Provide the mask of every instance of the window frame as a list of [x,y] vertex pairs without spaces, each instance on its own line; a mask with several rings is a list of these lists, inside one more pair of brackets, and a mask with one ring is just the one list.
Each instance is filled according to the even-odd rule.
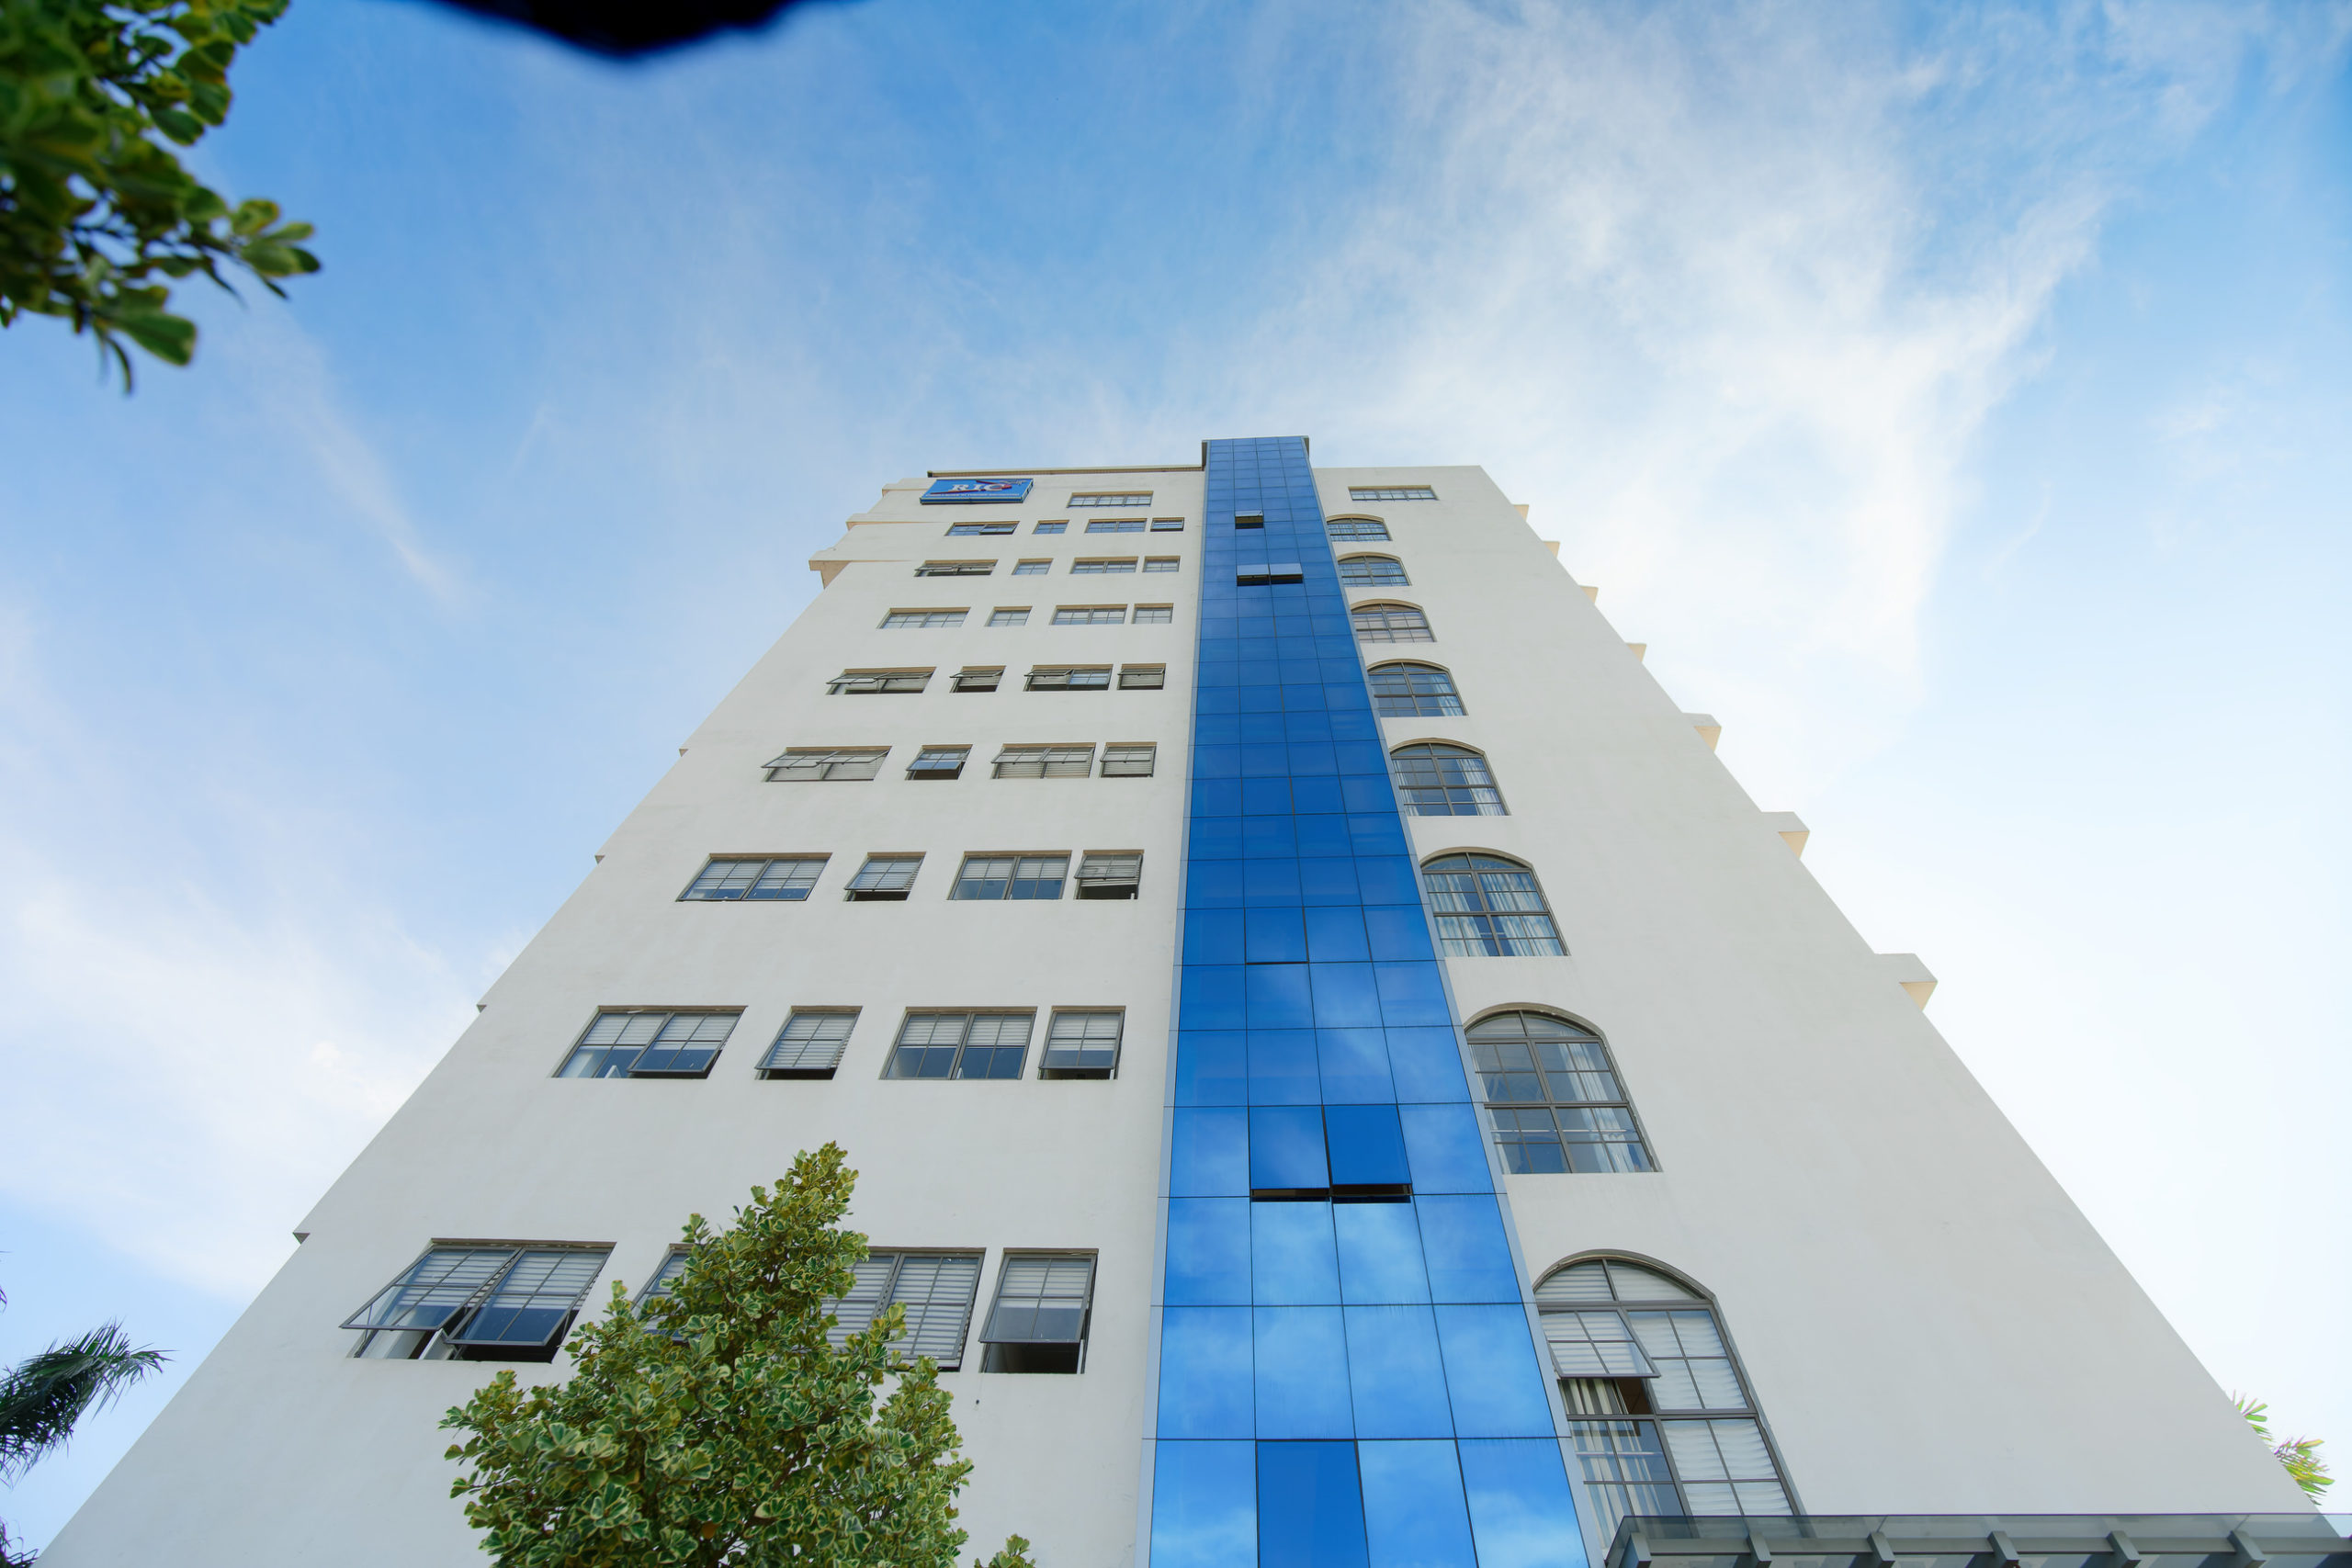
[[[701,869],[679,895],[676,901],[683,903],[808,902],[830,861],[830,853],[762,855],[752,854],[709,854]],[[813,864],[816,868],[797,898],[780,896],[754,897],[760,886],[767,880],[771,868],[784,864]],[[715,866],[755,864],[762,868],[732,896],[695,895]],[[731,873],[717,886],[723,887],[732,876]],[[789,878],[781,886],[794,886]]]
[[[910,781],[925,782],[941,780],[953,781],[958,779],[968,763],[972,748],[969,744],[918,747],[915,756],[907,766],[904,776]],[[926,757],[951,755],[956,758],[954,767],[923,769],[921,765]]]
[[1066,534],[1069,519],[1043,519],[1035,523],[1032,529],[1032,536],[1052,536]]
[[951,629],[962,626],[969,613],[969,606],[960,608],[894,609],[888,611],[877,629]]
[[[836,1076],[863,1011],[860,1007],[810,1005],[792,1007],[755,1068],[756,1077],[763,1080],[831,1080]],[[831,1041],[820,1034],[806,1042],[795,1042],[794,1061],[788,1066],[779,1062],[787,1043],[786,1037],[797,1021],[804,1017],[815,1020],[845,1019],[839,1041]],[[809,1045],[822,1046],[830,1043],[835,1047],[830,1065],[817,1066],[808,1062]]]
[[[1071,874],[1076,899],[1089,901],[1139,901],[1140,881],[1146,851],[1100,851],[1080,852],[1077,868]],[[1130,875],[1108,875],[1100,871],[1091,878],[1088,874],[1090,867],[1118,864],[1132,862],[1134,870]],[[1090,894],[1086,889],[1090,882],[1097,886],[1125,888],[1125,892]]]
[[1086,535],[1145,533],[1148,531],[1148,519],[1139,517],[1100,517],[1088,519],[1083,531]]
[[945,536],[978,536],[1012,535],[1018,529],[1017,519],[993,522],[964,522],[953,524],[946,531]]
[[[1388,750],[1390,771],[1401,810],[1408,816],[1437,818],[1501,816],[1511,815],[1486,752],[1456,740],[1426,738],[1395,744]],[[1465,759],[1475,761],[1486,782],[1456,784],[1447,782],[1442,765],[1447,761],[1459,762]],[[1474,809],[1426,810],[1417,795],[1433,791],[1441,795],[1449,808],[1459,804],[1454,797],[1456,791],[1472,797],[1468,803]],[[1401,764],[1408,761],[1427,761],[1439,782],[1433,784],[1408,782]],[[1412,757],[1408,754],[1421,752],[1460,752],[1459,757]],[[1492,795],[1491,809],[1486,808],[1489,803],[1475,797],[1481,789]]]
[[[612,1249],[608,1243],[478,1241],[437,1238],[339,1325],[363,1336],[348,1355],[354,1359],[551,1362],[577,1322],[588,1294],[609,1264]],[[537,1340],[470,1338],[464,1337],[526,1261],[535,1258],[569,1258],[582,1255],[595,1260],[544,1337]],[[446,1291],[447,1272],[426,1288],[427,1299],[405,1303],[394,1292],[406,1292],[435,1257],[444,1252],[476,1258],[504,1256],[478,1277]],[[413,1314],[421,1308],[441,1312],[427,1324],[383,1322],[395,1313]],[[441,1302],[428,1299],[435,1290],[444,1291]]]
[[1049,575],[1052,564],[1051,558],[1024,558],[1016,561],[1012,571],[1007,575],[1012,578]]
[[[1112,666],[1032,666],[1024,681],[1024,690],[1035,692],[1109,691],[1114,670]],[[1072,683],[1071,677],[1096,674],[1103,676],[1102,683]],[[1041,677],[1046,683],[1040,684]]]
[[[1397,659],[1371,665],[1366,670],[1367,687],[1376,717],[1445,717],[1466,716],[1466,708],[1450,669],[1427,660]],[[1419,691],[1410,686],[1417,675],[1409,672],[1429,672],[1443,679],[1444,691]],[[1408,684],[1404,693],[1383,693],[1375,683],[1388,671],[1399,672]],[[1407,699],[1412,702],[1410,708],[1382,705]]]
[[[1441,955],[1447,958],[1552,956],[1566,956],[1568,952],[1555,915],[1532,864],[1492,851],[1456,848],[1438,851],[1423,857],[1419,863],[1423,897],[1436,928]],[[1498,905],[1490,901],[1497,890],[1487,886],[1487,876],[1525,874],[1537,904],[1533,909]],[[1539,915],[1551,934],[1548,939],[1504,933],[1507,922]],[[1464,951],[1451,944],[1475,940],[1449,928],[1448,921],[1477,922],[1484,934],[1474,939],[1488,945],[1478,951]],[[1554,942],[1556,952],[1494,952],[1492,944],[1544,940]],[[1432,874],[1470,875],[1477,884],[1471,889],[1439,889],[1430,884]],[[1447,908],[1441,900],[1464,897],[1474,892],[1480,902],[1476,908]],[[1441,866],[1441,863],[1455,860],[1468,862],[1464,867]]]
[[[868,852],[857,871],[844,886],[844,902],[902,902],[910,899],[912,887],[918,879],[925,856],[921,852]],[[876,881],[861,887],[860,883],[877,863],[912,863],[904,884],[894,888]]]
[[1144,557],[1139,574],[1181,574],[1182,558],[1175,556]]
[[[550,1077],[579,1080],[624,1079],[707,1079],[741,1021],[741,1007],[714,1006],[601,1006],[562,1055]],[[616,1051],[631,1043],[623,1038],[594,1043],[590,1038],[606,1019],[660,1018],[651,1038],[636,1043],[639,1048],[621,1071],[603,1071]],[[639,1068],[637,1064],[666,1041],[672,1024],[680,1020],[697,1020],[681,1040],[670,1043],[668,1055],[680,1056],[697,1054],[702,1044],[709,1047],[697,1066]],[[713,1043],[701,1039],[702,1021],[726,1019],[727,1024]],[[595,1071],[570,1072],[572,1063],[592,1050],[601,1053],[594,1062]],[[629,1026],[625,1023],[617,1032],[625,1036]]]
[[[999,690],[1006,667],[965,667],[951,677],[950,693],[992,693]],[[987,677],[986,683],[980,683],[980,677]]]
[[[1359,552],[1337,558],[1335,564],[1340,587],[1345,592],[1379,590],[1411,586],[1409,576],[1400,558],[1378,552]],[[1351,577],[1349,570],[1351,565],[1373,570],[1381,567],[1394,569],[1394,577]]]
[[1166,690],[1167,667],[1163,664],[1131,664],[1120,666],[1117,674],[1116,688],[1120,690]]
[[[1035,1036],[1036,1010],[1033,1008],[908,1008],[902,1015],[899,1030],[894,1034],[890,1050],[886,1055],[880,1076],[884,1080],[904,1082],[1019,1082],[1028,1072],[1027,1052]],[[981,1019],[1017,1018],[1026,1020],[1026,1030],[1020,1043],[1017,1069],[1010,1074],[966,1075],[960,1071],[967,1052],[973,1048],[971,1038],[974,1026]],[[946,1071],[940,1075],[896,1072],[901,1052],[909,1048],[906,1034],[915,1018],[961,1018],[962,1021]],[[998,1041],[977,1047],[990,1052],[1010,1049]],[[942,1048],[935,1042],[924,1041],[912,1048],[925,1051]]]
[[1097,491],[1070,493],[1066,503],[1066,511],[1125,509],[1135,506],[1148,508],[1152,504],[1153,491]]
[[[1005,742],[991,761],[991,779],[1010,778],[1016,779],[1089,776],[1094,767],[1096,748],[1093,742],[1031,743]],[[1038,772],[1003,772],[1008,763],[1023,768],[1035,763]]]
[[[1151,777],[1156,775],[1157,742],[1115,743],[1105,742],[1097,777]],[[1125,765],[1139,760],[1145,764],[1140,770],[1123,765],[1118,772],[1110,771],[1114,751],[1129,753],[1142,752],[1140,759],[1131,755],[1117,759]]]
[[[1425,611],[1420,606],[1396,601],[1377,600],[1351,605],[1349,612],[1352,635],[1360,645],[1434,644],[1437,640]],[[1376,626],[1368,627],[1363,617],[1369,614],[1379,618]],[[1413,618],[1400,625],[1396,618],[1400,614]]]
[[992,558],[985,560],[924,560],[916,566],[912,575],[919,579],[991,577],[999,559]]
[[1119,575],[1138,574],[1139,558],[1078,558],[1071,562],[1069,575]]
[[1154,517],[1150,519],[1148,532],[1156,533],[1164,532],[1182,532],[1185,529],[1186,518],[1181,517]]
[[[1052,1007],[1046,1034],[1041,1043],[1037,1077],[1042,1080],[1065,1081],[1107,1081],[1116,1078],[1123,1054],[1126,1009],[1120,1007]],[[1114,1021],[1107,1063],[1054,1066],[1055,1031],[1064,1018],[1091,1020],[1108,1017]],[[1065,1045],[1064,1050],[1074,1051],[1081,1058],[1095,1049],[1093,1035],[1082,1033],[1078,1036],[1079,1045]]]
[[846,669],[827,682],[828,694],[844,695],[886,694],[919,694],[926,689],[935,667],[920,668]]
[[[789,747],[763,766],[768,783],[873,782],[890,753],[891,747],[843,746],[836,747]],[[822,759],[821,771],[801,776],[778,776],[791,773],[797,765],[787,760],[795,758]],[[861,773],[854,772],[834,772],[838,768],[854,768],[870,763],[871,771]]]
[[1439,499],[1432,486],[1350,486],[1351,502],[1396,501],[1434,501]]
[[1092,605],[1056,605],[1050,624],[1055,626],[1104,626],[1126,624],[1128,606],[1125,604],[1113,605],[1096,604]]
[[[1490,1133],[1510,1175],[1629,1175],[1656,1173],[1662,1168],[1603,1032],[1557,1009],[1530,1004],[1513,1004],[1487,1009],[1463,1028],[1482,1110],[1487,1112]],[[1514,1152],[1532,1146],[1521,1138],[1507,1137],[1498,1112],[1546,1112],[1555,1122],[1553,1145],[1563,1161],[1557,1172],[1513,1163]],[[1630,1137],[1597,1137],[1572,1142],[1560,1112],[1622,1111]],[[1518,1042],[1525,1045],[1531,1065],[1524,1075],[1516,1066],[1488,1068],[1481,1045],[1498,1046],[1511,1038],[1490,1027],[1506,1020],[1518,1021]],[[1570,1066],[1557,1074],[1544,1066],[1537,1043],[1583,1044],[1600,1060],[1598,1067]],[[1496,1099],[1494,1079],[1532,1076],[1543,1094],[1533,1099]],[[1560,1098],[1555,1077],[1570,1078],[1580,1092],[1590,1088],[1585,1080],[1595,1074],[1605,1076],[1615,1091],[1613,1099],[1581,1092],[1575,1098]],[[1634,1156],[1623,1163],[1611,1157],[1588,1168],[1577,1166],[1575,1151],[1578,1146],[1609,1151],[1630,1149]],[[1544,1019],[1571,1032],[1568,1042],[1540,1041],[1524,1021],[1530,1018]]]
[[[965,852],[946,897],[953,902],[1059,902],[1070,879],[1070,855],[1069,852]],[[975,862],[986,867],[1010,862],[1009,874],[1002,877],[972,875]],[[992,895],[964,892],[967,886],[983,886],[999,883],[1001,890]],[[1035,863],[1044,871],[1058,866],[1057,875],[1023,874]],[[1042,886],[1050,882],[1051,894],[1017,892],[1023,886]]]
[[996,606],[991,609],[989,617],[981,629],[1000,629],[1025,626],[1034,606]]
[[[892,1304],[908,1305],[899,1292],[909,1260],[933,1258],[971,1263],[971,1274],[959,1312],[949,1306],[956,1329],[955,1354],[950,1359],[930,1358],[940,1371],[960,1371],[970,1335],[979,1283],[985,1269],[986,1252],[982,1248],[870,1247],[857,1267],[859,1277],[849,1297],[824,1299],[823,1309],[837,1321],[827,1332],[827,1341],[837,1348],[853,1335],[864,1331]],[[901,1346],[917,1353],[903,1358],[899,1364],[910,1365],[924,1357],[917,1348],[922,1336],[931,1329],[929,1309],[936,1303],[927,1300],[920,1304],[922,1312],[909,1310],[903,1337],[891,1340],[894,1355]],[[854,1299],[865,1285],[865,1267],[886,1259],[888,1265],[870,1306]],[[856,1324],[841,1321],[842,1308],[854,1304],[864,1309]]]
[[[1358,543],[1368,540],[1377,542],[1394,542],[1394,538],[1385,520],[1377,517],[1351,515],[1341,515],[1326,518],[1327,537],[1333,543]],[[1342,525],[1363,525],[1377,529],[1378,533],[1339,532],[1333,531]]]
[[[984,1372],[1021,1374],[1053,1373],[1082,1374],[1091,1337],[1093,1292],[1099,1277],[1099,1254],[1090,1249],[1006,1249],[1000,1254],[997,1284],[982,1323],[980,1341],[985,1348],[980,1370]],[[1086,1265],[1085,1283],[1080,1300],[1076,1332],[1071,1337],[999,1337],[997,1314],[1004,1308],[1009,1276],[1016,1262],[1044,1261],[1047,1264],[1080,1260]],[[1068,1367],[1042,1364],[1015,1365],[1012,1362],[1041,1363],[1059,1360],[1058,1349],[1065,1345],[1074,1348]],[[1045,1301],[1062,1299],[1041,1293],[1032,1299],[1039,1303],[1035,1311],[1043,1312]],[[1011,1353],[1000,1353],[999,1347],[1011,1347]],[[1050,1272],[1044,1283],[1051,1284]]]

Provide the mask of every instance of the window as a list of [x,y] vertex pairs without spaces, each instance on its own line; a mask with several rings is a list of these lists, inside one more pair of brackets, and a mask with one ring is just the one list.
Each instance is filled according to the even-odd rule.
[[1264,526],[1264,517],[1261,512],[1244,511],[1237,513],[1234,521],[1234,527],[1238,530],[1262,530]]
[[992,560],[944,561],[934,560],[922,562],[916,568],[914,575],[920,578],[987,576],[991,574],[996,562]]
[[1040,1065],[1041,1079],[1107,1079],[1114,1076],[1123,1030],[1123,1011],[1113,1010],[1057,1010],[1052,1017]]
[[1050,567],[1050,559],[1023,559],[1017,562],[1012,575],[1015,577],[1048,574]]
[[948,897],[961,901],[1016,901],[1059,900],[1067,876],[1069,857],[1065,853],[1004,854],[967,853]]
[[968,758],[970,750],[968,746],[923,747],[907,769],[909,779],[952,780],[958,778]]
[[1150,532],[1182,532],[1185,525],[1185,519],[1182,517],[1155,517],[1150,520]]
[[962,609],[938,609],[934,610],[909,610],[889,612],[881,626],[885,629],[921,629],[961,626],[968,611]]
[[1534,1011],[1510,1011],[1482,1019],[1466,1031],[1478,1067],[1489,1116],[1508,1170],[1521,1174],[1576,1172],[1637,1172],[1656,1169],[1604,1043],[1599,1034],[1560,1017]]
[[795,1010],[780,1031],[759,1066],[761,1077],[775,1079],[831,1079],[838,1066],[859,1013],[856,1010]]
[[1142,857],[1141,852],[1089,852],[1082,857],[1078,874],[1076,896],[1081,899],[1134,899],[1137,895]]
[[358,1358],[550,1361],[606,1258],[610,1249],[553,1244],[522,1247],[508,1245],[447,1245],[435,1246],[341,1325],[364,1334],[352,1354]]
[[859,871],[850,881],[845,895],[847,901],[905,901],[922,860],[921,855],[890,855],[870,854]]
[[1151,491],[1135,492],[1084,493],[1070,495],[1068,503],[1069,509],[1145,507],[1150,504]]
[[836,1347],[865,1329],[891,1304],[900,1305],[904,1314],[904,1334],[893,1344],[907,1361],[928,1357],[943,1371],[959,1370],[981,1265],[980,1253],[874,1252],[854,1266],[855,1282],[846,1297],[824,1304],[837,1321],[826,1337]]
[[1357,517],[1331,518],[1327,524],[1327,533],[1333,541],[1372,540],[1388,540],[1391,536],[1385,524],[1376,519]]
[[806,901],[826,863],[828,856],[712,859],[681,897],[681,901]]
[[1110,683],[1111,667],[1034,667],[1026,680],[1026,688],[1033,691],[1085,690],[1108,690]]
[[992,770],[994,778],[1086,777],[1091,769],[1094,748],[1091,745],[1006,745],[994,761]]
[[1181,567],[1181,558],[1171,557],[1145,558],[1142,569],[1145,573],[1177,573]]
[[608,1077],[696,1077],[706,1076],[740,1017],[740,1011],[677,1011],[631,1009],[601,1010],[558,1070],[557,1077],[571,1078]]
[[1354,607],[1350,614],[1359,642],[1431,642],[1435,640],[1424,613],[1417,608],[1400,604],[1376,603]]
[[635,1303],[637,1313],[642,1317],[654,1303],[669,1299],[675,1282],[684,1272],[691,1254],[684,1248],[673,1247],[639,1292]]
[[1067,532],[1067,519],[1039,521],[1033,528],[1033,535],[1059,535]]
[[909,1012],[906,1017],[885,1076],[896,1079],[1017,1079],[1022,1076],[1026,1047],[1034,1023],[1035,1012]]
[[1002,674],[1002,667],[986,668],[967,667],[952,679],[951,689],[956,692],[991,693],[997,690]]
[[1448,672],[1432,665],[1405,662],[1375,666],[1367,673],[1375,713],[1385,716],[1461,716],[1465,712]]
[[888,748],[791,748],[766,764],[768,782],[859,782],[874,780],[888,753]]
[[1142,518],[1095,518],[1088,521],[1084,531],[1089,534],[1146,532],[1146,520]]
[[953,525],[947,531],[948,536],[964,536],[1010,535],[1015,532],[1018,524],[1012,522],[989,522],[985,523],[960,523]]
[[1059,606],[1055,610],[1052,624],[1056,626],[1102,625],[1125,624],[1127,608],[1124,605],[1111,606]]
[[1338,563],[1339,579],[1343,587],[1352,588],[1410,585],[1400,562],[1390,557],[1372,555],[1357,555],[1340,558]]
[[1456,745],[1431,742],[1401,746],[1392,752],[1397,785],[1408,814],[1424,816],[1504,815],[1508,813],[1484,757],[1475,750]]
[[1128,665],[1121,667],[1118,682],[1120,689],[1140,689],[1159,690],[1165,687],[1165,667],[1160,665]]
[[1573,1262],[1539,1280],[1534,1292],[1555,1373],[1559,1377],[1583,1485],[1603,1534],[1612,1534],[1627,1514],[1732,1517],[1789,1514],[1788,1494],[1748,1391],[1712,1303],[1703,1294],[1654,1268],[1611,1257]]
[[1351,487],[1350,495],[1351,500],[1357,502],[1377,502],[1426,500],[1432,501],[1436,498],[1433,489],[1424,486],[1403,486],[1399,487]]
[[1303,569],[1299,562],[1264,563],[1239,569],[1236,576],[1236,586],[1259,586],[1303,582]]
[[1074,560],[1070,570],[1072,575],[1097,575],[1132,573],[1136,570],[1136,559],[1133,558],[1089,558]]
[[933,671],[924,670],[845,671],[827,684],[831,694],[915,694],[924,691]]
[[1007,1253],[1002,1259],[995,1301],[981,1337],[985,1346],[982,1371],[1018,1373],[1078,1373],[1081,1369],[1089,1325],[1093,1264],[1092,1256]]
[[987,625],[991,627],[1025,626],[1030,611],[1028,606],[1018,607],[999,607],[993,610]]
[[1148,777],[1153,775],[1156,758],[1156,745],[1148,743],[1111,744],[1104,747],[1101,773],[1104,777]]
[[1424,886],[1436,917],[1442,948],[1448,956],[1508,955],[1562,955],[1566,953],[1532,870],[1516,862],[1483,853],[1456,853],[1434,857],[1423,863]]
[[1132,618],[1135,625],[1156,624],[1169,624],[1172,622],[1172,605],[1136,605]]

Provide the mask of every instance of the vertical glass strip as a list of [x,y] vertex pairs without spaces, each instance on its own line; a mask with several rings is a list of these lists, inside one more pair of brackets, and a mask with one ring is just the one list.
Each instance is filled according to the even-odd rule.
[[1582,1568],[1586,1557],[1544,1381],[1462,1066],[1455,1029],[1303,438],[1209,442],[1178,1025],[1168,1120],[1170,1146],[1149,1560],[1155,1568]]

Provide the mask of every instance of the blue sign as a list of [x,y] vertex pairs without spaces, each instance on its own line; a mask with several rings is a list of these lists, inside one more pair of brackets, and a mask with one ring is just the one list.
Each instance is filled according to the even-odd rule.
[[945,479],[935,480],[921,498],[923,504],[952,503],[1017,502],[1024,500],[1033,483],[1031,479]]

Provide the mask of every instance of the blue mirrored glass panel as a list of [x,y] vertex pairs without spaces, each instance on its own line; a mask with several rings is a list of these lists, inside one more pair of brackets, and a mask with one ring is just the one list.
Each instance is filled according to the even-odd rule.
[[1319,1107],[1253,1108],[1250,1112],[1250,1189],[1253,1190],[1320,1190],[1329,1187],[1321,1111]]
[[1170,1191],[1174,1197],[1246,1196],[1250,1189],[1248,1112],[1241,1109],[1179,1109],[1172,1113]]
[[1463,1437],[1551,1437],[1554,1429],[1544,1378],[1536,1361],[1532,1334],[1521,1305],[1441,1305],[1434,1308],[1456,1432]]
[[1254,1308],[1256,1423],[1258,1436],[1261,1438],[1344,1438],[1353,1436],[1352,1400],[1348,1373],[1346,1333],[1341,1310],[1337,1307],[1262,1307]]
[[1415,1204],[1420,1214],[1431,1299],[1442,1303],[1520,1303],[1521,1295],[1509,1245],[1495,1203],[1484,1195],[1418,1196]]
[[1152,1568],[1232,1568],[1251,1563],[1257,1556],[1257,1445],[1252,1441],[1162,1441],[1155,1444],[1150,1559]]
[[1390,1105],[1329,1105],[1324,1111],[1331,1180],[1335,1186],[1403,1187],[1410,1182],[1410,1176],[1396,1107]]
[[1257,1557],[1258,1568],[1366,1568],[1363,1511],[1353,1443],[1261,1442],[1258,1454],[1259,1535]]
[[1277,1304],[1332,1304],[1341,1300],[1333,1224],[1333,1205],[1324,1201],[1260,1201],[1250,1203],[1253,1299],[1259,1303]]
[[1201,1305],[1248,1304],[1250,1296],[1251,1204],[1247,1198],[1172,1199],[1168,1205],[1167,1258],[1163,1287],[1167,1304]]
[[1519,1441],[1463,1441],[1458,1446],[1467,1503],[1477,1544],[1478,1568],[1584,1568],[1587,1559],[1570,1495],[1559,1442],[1553,1438]]
[[1359,1443],[1359,1462],[1363,1498],[1369,1568],[1466,1568],[1475,1561],[1468,1517],[1455,1445],[1450,1441],[1369,1441]]
[[1473,1111],[1466,1103],[1436,1105],[1400,1105],[1399,1113],[1416,1193],[1485,1192],[1493,1190],[1485,1148]]
[[1454,1429],[1432,1309],[1417,1305],[1352,1306],[1344,1309],[1351,1393],[1357,1434],[1360,1438],[1452,1438]]
[[1415,1206],[1409,1202],[1344,1202],[1330,1206],[1337,1243],[1341,1299],[1350,1303],[1415,1303],[1430,1300],[1430,1286]]
[[1254,1437],[1253,1384],[1253,1329],[1249,1307],[1170,1307],[1163,1313],[1158,1435],[1163,1438],[1246,1438]]

